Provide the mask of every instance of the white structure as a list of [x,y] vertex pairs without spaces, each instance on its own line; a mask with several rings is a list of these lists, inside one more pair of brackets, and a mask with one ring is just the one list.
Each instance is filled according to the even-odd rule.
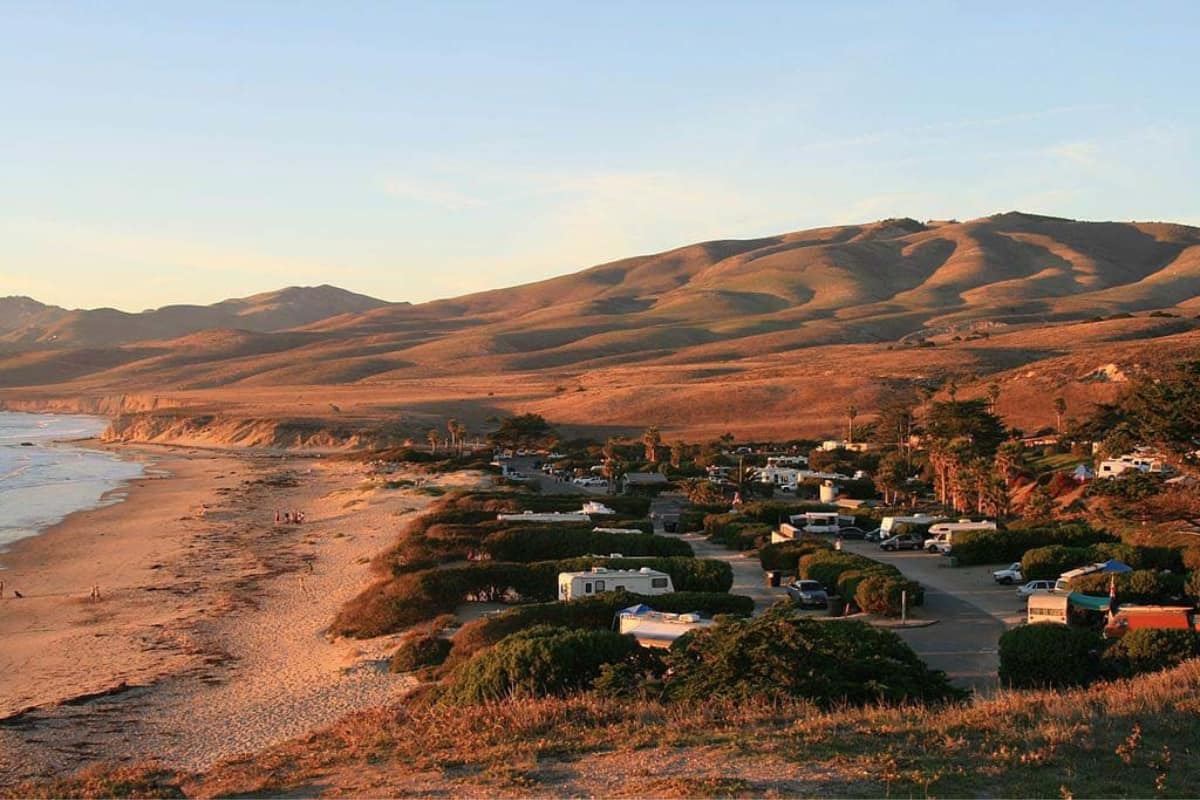
[[794,467],[788,467],[776,466],[768,464],[768,466],[757,471],[758,480],[762,483],[773,484],[777,486],[784,485],[795,485],[802,470]]
[[962,519],[957,522],[940,522],[929,527],[929,538],[924,547],[930,553],[938,552],[946,554],[952,551],[954,535],[971,531],[994,531],[998,528],[994,521],[985,521],[973,522],[969,520]]
[[848,442],[844,440],[826,440],[821,443],[821,449],[824,451],[831,451],[839,449],[844,449],[855,452],[865,452],[872,448],[869,442]]
[[498,521],[515,522],[559,523],[564,522],[592,522],[587,514],[579,512],[552,512],[536,513],[528,510],[518,514],[506,514],[502,513],[497,515]]
[[1161,459],[1152,455],[1132,454],[1126,454],[1114,459],[1106,459],[1101,461],[1096,471],[1096,478],[1106,478],[1115,477],[1127,471],[1132,469],[1147,473],[1163,473],[1170,470]]
[[834,503],[838,495],[838,486],[831,480],[828,479],[823,481],[819,488],[819,498],[820,502],[830,504]]
[[597,501],[587,501],[583,505],[580,513],[591,515],[615,515],[616,511]]
[[945,521],[945,517],[940,517],[923,514],[918,514],[910,516],[886,516],[882,518],[880,527],[885,538],[893,534],[893,530],[897,524],[905,524],[919,526],[932,526],[933,524]]
[[624,534],[641,534],[645,533],[641,529],[635,528],[599,527],[594,527],[592,532],[601,533]]
[[854,517],[841,515],[837,512],[807,512],[791,516],[788,523],[781,524],[778,531],[772,531],[771,542],[776,543],[795,540],[803,534],[837,534],[843,525],[853,525]]
[[1030,595],[1027,600],[1027,622],[1031,623],[1046,622],[1053,622],[1065,624],[1068,622],[1068,613],[1069,595],[1061,593],[1036,593]]
[[766,463],[767,468],[776,467],[805,467],[808,463],[808,457],[801,455],[786,455],[782,456],[769,456]]
[[674,589],[671,578],[668,574],[644,567],[639,570],[613,570],[606,567],[593,567],[590,571],[560,573],[558,577],[559,594],[558,599],[563,601],[586,597],[613,591],[623,590],[642,595],[655,595],[671,593]]
[[689,631],[713,625],[714,621],[694,613],[680,614],[657,612],[643,605],[639,605],[619,612],[618,617],[619,633],[632,635],[643,647],[668,648],[678,638]]

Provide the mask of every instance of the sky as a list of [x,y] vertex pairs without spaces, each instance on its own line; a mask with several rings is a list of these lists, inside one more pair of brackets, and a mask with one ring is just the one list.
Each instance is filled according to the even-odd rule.
[[1083,219],[1164,220],[1200,225],[1199,2],[978,2],[458,2],[25,2],[0,0],[0,296],[17,294],[68,307],[111,306],[133,311],[175,303],[205,303],[289,286],[329,283],[392,301],[421,301],[532,281],[608,261],[710,239],[743,238],[899,216],[966,219],[1014,209]]

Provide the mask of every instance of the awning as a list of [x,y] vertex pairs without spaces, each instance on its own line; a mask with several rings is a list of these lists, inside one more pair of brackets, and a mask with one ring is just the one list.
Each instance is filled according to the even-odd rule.
[[1073,592],[1068,595],[1068,602],[1072,605],[1081,608],[1098,611],[1107,611],[1110,606],[1110,598],[1107,596],[1092,596],[1080,593]]
[[1113,573],[1125,573],[1132,572],[1133,568],[1126,564],[1116,559],[1111,559],[1100,564],[1102,572]]

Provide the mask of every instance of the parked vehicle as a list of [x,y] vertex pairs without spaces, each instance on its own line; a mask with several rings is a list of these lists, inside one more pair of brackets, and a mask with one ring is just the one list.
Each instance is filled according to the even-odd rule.
[[930,554],[939,553],[947,556],[951,552],[955,535],[971,531],[993,531],[997,529],[996,522],[986,521],[973,522],[967,519],[962,519],[957,522],[943,522],[932,525],[929,529],[929,537],[925,544],[925,548]]
[[860,540],[865,539],[866,533],[859,527],[850,526],[850,527],[839,528],[838,535],[839,536],[844,539],[851,539]]
[[863,539],[867,542],[880,542],[886,535],[882,528],[876,528],[865,533]]
[[796,603],[802,606],[813,607],[825,607],[828,603],[828,593],[820,583],[814,580],[798,579],[786,585],[785,589],[790,598]]
[[909,550],[917,550],[922,548],[924,544],[924,537],[919,534],[909,533],[904,533],[881,540],[879,545],[881,549],[888,551]]
[[1004,585],[1011,585],[1015,583],[1023,583],[1024,580],[1020,562],[1014,562],[1009,566],[999,570],[993,571],[992,575],[995,582]]
[[1034,594],[1041,593],[1051,592],[1055,591],[1055,582],[1050,580],[1032,580],[1017,588],[1016,593],[1019,598],[1026,598]]

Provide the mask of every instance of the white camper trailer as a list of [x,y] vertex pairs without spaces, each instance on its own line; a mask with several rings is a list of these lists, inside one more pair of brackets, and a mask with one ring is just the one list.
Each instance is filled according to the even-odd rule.
[[929,537],[925,543],[925,549],[930,553],[938,553],[947,554],[951,552],[955,535],[970,531],[997,531],[997,524],[993,521],[983,521],[975,522],[963,519],[956,522],[941,522],[933,525],[928,529]]
[[675,592],[672,581],[668,574],[645,567],[638,570],[615,570],[604,567],[593,567],[590,571],[560,573],[558,577],[558,600],[563,601],[586,597],[613,591],[623,590],[640,595],[657,595]]
[[695,613],[678,614],[658,612],[640,605],[623,610],[618,614],[619,630],[620,634],[631,634],[643,647],[668,648],[678,638],[689,631],[714,624],[713,620],[704,618]]

